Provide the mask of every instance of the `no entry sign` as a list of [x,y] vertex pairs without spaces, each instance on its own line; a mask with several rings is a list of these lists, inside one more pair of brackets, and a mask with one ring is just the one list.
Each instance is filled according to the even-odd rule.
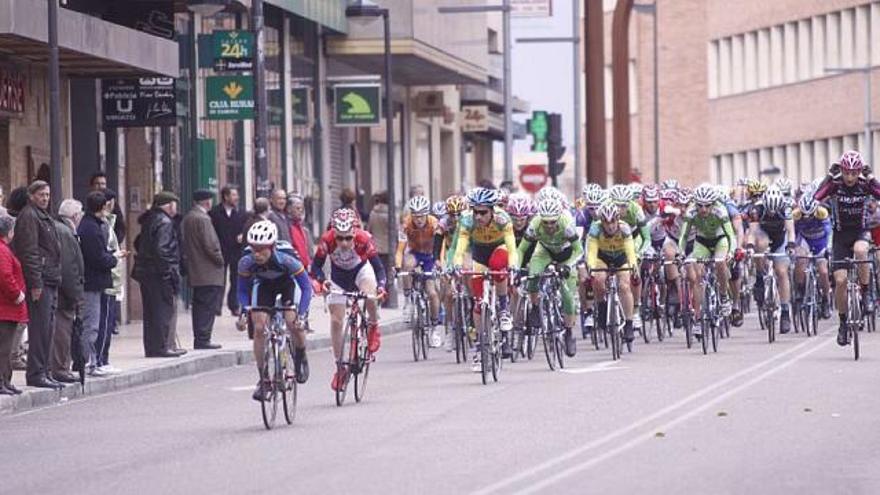
[[529,164],[520,166],[520,171],[519,180],[524,190],[533,193],[535,193],[541,189],[547,183],[548,177],[546,165],[540,164]]

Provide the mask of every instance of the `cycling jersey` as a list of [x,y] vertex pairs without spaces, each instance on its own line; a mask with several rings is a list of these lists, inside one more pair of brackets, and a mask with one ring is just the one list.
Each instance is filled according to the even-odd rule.
[[281,251],[276,248],[266,263],[262,265],[258,264],[253,253],[245,253],[238,263],[238,288],[237,292],[239,303],[242,307],[261,305],[270,306],[275,304],[275,294],[281,294],[285,305],[293,304],[293,286],[299,286],[301,293],[298,310],[300,315],[307,315],[312,293],[311,283],[303,265],[295,256]]
[[359,229],[354,233],[354,238],[350,248],[343,249],[338,246],[335,237],[335,229],[330,229],[322,236],[317,247],[311,270],[313,277],[319,281],[324,281],[323,265],[329,256],[331,264],[331,281],[346,290],[355,290],[357,277],[360,270],[366,263],[370,263],[376,276],[378,287],[384,288],[386,283],[385,276],[385,271],[371,236],[367,231]]
[[696,241],[707,247],[714,248],[718,240],[727,236],[727,247],[728,253],[736,248],[736,240],[731,221],[726,209],[723,205],[716,203],[708,214],[704,216],[699,215],[697,206],[691,206],[684,215],[684,224],[682,228],[682,234],[679,239],[679,248],[681,252],[685,251],[688,236],[691,230],[696,231]]
[[786,225],[787,221],[792,220],[792,212],[791,208],[787,203],[783,203],[781,211],[772,211],[768,210],[762,201],[753,206],[749,212],[750,221],[755,223],[772,239],[784,238],[786,233]]
[[873,178],[869,181],[861,176],[853,186],[846,185],[842,179],[826,176],[814,194],[815,200],[820,201],[828,200],[831,207],[834,229],[840,231],[853,228],[861,230],[866,229],[866,222],[867,202],[870,196],[880,200],[880,184]]
[[598,268],[600,260],[606,263],[610,262],[618,267],[623,265],[619,262],[624,262],[631,267],[637,266],[637,261],[631,227],[620,221],[619,227],[615,233],[609,234],[605,229],[600,221],[596,221],[590,227],[588,244],[587,265],[590,269]]
[[561,262],[569,260],[575,260],[580,257],[583,251],[579,242],[576,226],[576,221],[572,215],[566,212],[559,217],[555,228],[551,233],[547,228],[544,222],[538,217],[533,219],[525,230],[524,241],[518,248],[522,266],[527,266],[537,246],[541,247],[543,251],[547,252],[554,261]]
[[636,251],[641,252],[647,246],[650,239],[650,230],[648,226],[646,217],[640,205],[634,201],[630,201],[627,205],[625,210],[621,215],[620,220],[630,226],[635,244]]
[[518,262],[516,254],[516,242],[511,220],[507,213],[496,207],[493,213],[493,219],[485,226],[478,225],[473,216],[472,212],[467,212],[461,216],[457,231],[456,251],[453,260],[454,265],[462,265],[465,253],[470,249],[476,262],[485,265],[497,247],[505,245],[508,255],[507,265],[511,268],[518,266]]
[[666,205],[664,201],[660,200],[658,203],[658,207],[654,213],[650,213],[645,209],[643,207],[643,211],[646,217],[650,234],[651,245],[657,249],[661,247],[667,235],[666,230],[662,221],[663,215]]
[[451,264],[455,249],[455,244],[457,225],[456,221],[452,220],[449,215],[445,215],[437,223],[434,230],[433,255],[435,260],[441,260],[445,252],[445,261],[447,265]]
[[812,216],[807,216],[799,209],[795,209],[792,214],[795,225],[795,230],[798,242],[802,242],[807,243],[813,253],[820,253],[826,248],[830,238],[831,232],[831,222],[829,213],[825,208],[820,206]]
[[439,220],[432,216],[427,216],[425,223],[422,227],[417,227],[411,215],[407,215],[402,223],[398,238],[398,247],[396,251],[395,261],[398,267],[402,265],[404,251],[408,250],[410,253],[429,254],[433,253],[434,235]]

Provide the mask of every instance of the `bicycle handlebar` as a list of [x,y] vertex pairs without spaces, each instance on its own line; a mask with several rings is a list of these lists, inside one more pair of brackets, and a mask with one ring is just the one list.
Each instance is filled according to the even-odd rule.
[[268,313],[292,311],[298,311],[297,305],[292,305],[290,306],[252,306],[246,309],[249,311],[266,312]]
[[329,295],[341,295],[350,298],[360,300],[364,299],[367,300],[372,300],[376,301],[380,299],[378,296],[374,296],[368,295],[358,291],[346,291],[334,290],[325,291],[324,295],[325,297]]

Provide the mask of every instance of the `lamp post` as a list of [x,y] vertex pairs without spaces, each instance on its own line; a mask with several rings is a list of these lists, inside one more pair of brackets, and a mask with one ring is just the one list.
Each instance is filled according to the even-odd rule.
[[650,14],[652,18],[653,56],[653,123],[654,145],[654,182],[659,184],[660,180],[659,175],[660,171],[659,160],[659,102],[658,79],[658,18],[657,5],[656,1],[650,4],[634,4],[633,8],[637,13]]
[[[48,0],[48,34],[49,56],[48,62],[49,80],[50,159],[50,189],[56,198],[63,198],[61,175],[62,171],[61,162],[60,96],[60,65],[58,35],[58,0]],[[57,212],[61,200],[51,202],[51,209]]]
[[512,143],[513,139],[512,114],[512,96],[511,53],[512,48],[510,22],[510,0],[503,0],[501,5],[438,7],[438,12],[442,14],[456,14],[502,12],[503,38],[503,77],[504,81],[503,92],[504,118],[504,181],[513,181],[513,164]]
[[265,21],[263,0],[253,0],[251,12],[252,16],[252,22],[251,26],[254,33],[255,45],[254,76],[255,93],[254,104],[254,148],[257,177],[256,189],[257,197],[269,197],[269,189],[267,148],[268,132],[268,113],[267,102],[268,98],[266,85],[265,62],[265,44],[264,27]]
[[[383,22],[384,50],[384,91],[386,143],[386,169],[388,185],[388,216],[389,220],[388,239],[389,253],[393,253],[397,242],[397,230],[396,187],[394,162],[394,119],[392,85],[392,69],[390,31],[390,16],[389,9],[381,7],[369,0],[352,0],[346,8],[346,17],[354,20],[361,19],[366,22],[370,22],[377,17],[381,17]],[[393,293],[389,291],[389,307],[396,307],[396,299]],[[394,286],[389,285],[389,290]]]

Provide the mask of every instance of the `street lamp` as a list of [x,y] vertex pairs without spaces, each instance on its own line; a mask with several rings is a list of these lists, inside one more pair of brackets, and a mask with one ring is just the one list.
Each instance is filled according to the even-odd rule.
[[[386,168],[388,188],[388,217],[389,221],[388,240],[389,252],[393,252],[397,242],[397,224],[394,157],[394,136],[392,83],[390,24],[390,16],[389,9],[381,7],[370,0],[350,0],[345,12],[347,18],[361,25],[365,25],[371,22],[377,17],[381,17],[383,22],[384,50],[384,82],[386,146]],[[393,294],[389,294],[389,307],[395,307]]]
[[853,67],[849,68],[841,67],[826,67],[823,71],[827,74],[844,74],[861,73],[865,74],[865,117],[864,130],[867,149],[867,160],[872,163],[874,159],[873,150],[872,129],[876,128],[880,123],[872,122],[872,89],[871,72],[873,68],[870,64],[863,67]]
[[231,4],[231,0],[189,0],[187,6],[189,10],[203,17],[211,17],[222,11]]
[[767,168],[759,171],[759,176],[767,176],[772,177],[778,175],[782,172],[781,168],[776,165],[772,165]]
[[659,175],[660,171],[659,160],[659,111],[658,70],[658,18],[657,5],[656,1],[650,4],[634,4],[633,9],[638,13],[648,14],[652,15],[653,57],[653,118],[654,148],[654,182],[660,183]]
[[512,118],[512,98],[511,53],[512,48],[510,22],[510,0],[502,0],[502,5],[451,6],[445,7],[438,7],[438,12],[442,14],[455,14],[501,12],[502,16],[503,44],[503,77],[504,81],[503,92],[504,116],[504,181],[513,181],[513,166],[512,143],[513,139]]

